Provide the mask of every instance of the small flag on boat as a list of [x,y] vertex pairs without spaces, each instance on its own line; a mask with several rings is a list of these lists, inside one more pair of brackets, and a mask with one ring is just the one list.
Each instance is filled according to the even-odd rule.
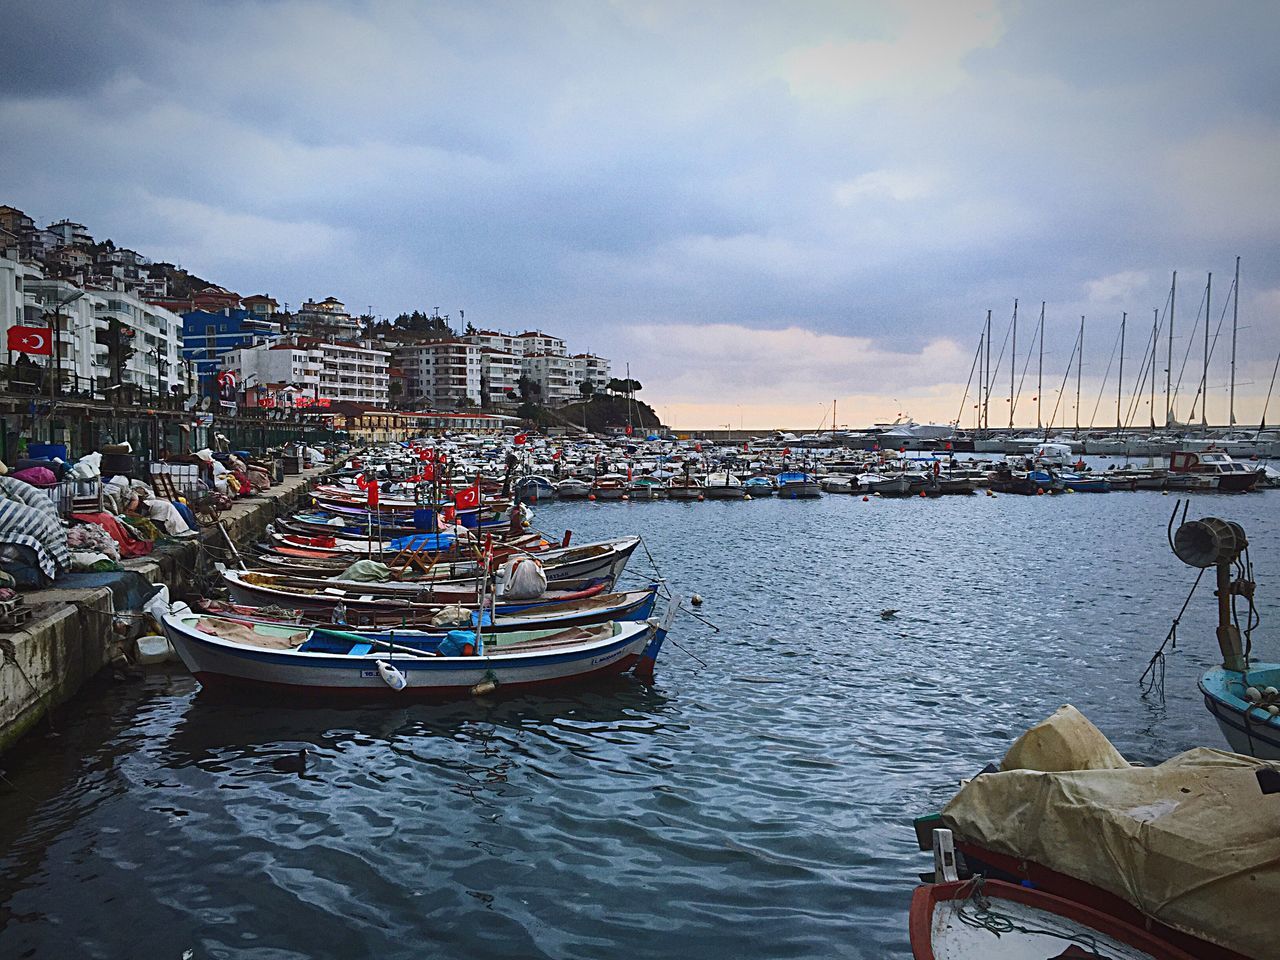
[[368,507],[371,509],[377,509],[379,502],[379,486],[376,479],[369,482],[367,488],[367,495]]
[[513,439],[513,443],[516,445],[522,445],[526,443],[527,439],[527,433],[518,433]]
[[473,509],[479,506],[480,498],[479,482],[475,483],[455,493],[454,498],[455,507],[459,510]]

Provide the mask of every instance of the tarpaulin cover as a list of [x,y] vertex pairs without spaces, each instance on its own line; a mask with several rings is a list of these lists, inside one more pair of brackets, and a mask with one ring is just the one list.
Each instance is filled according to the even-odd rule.
[[[1171,927],[1258,960],[1280,956],[1275,910],[1280,903],[1280,793],[1262,794],[1258,772],[1274,765],[1248,757],[1197,747],[1156,766],[1056,771],[1009,769],[976,777],[943,810],[944,821],[959,837],[993,851],[1038,864],[1110,892]],[[1084,744],[1079,752],[1085,755],[1096,748]]]
[[379,562],[366,559],[357,561],[347,568],[337,579],[361,582],[386,582],[392,579],[391,571],[388,566]]
[[390,541],[390,550],[414,550],[441,551],[451,549],[455,541],[455,537],[450,534],[420,534],[396,538]]

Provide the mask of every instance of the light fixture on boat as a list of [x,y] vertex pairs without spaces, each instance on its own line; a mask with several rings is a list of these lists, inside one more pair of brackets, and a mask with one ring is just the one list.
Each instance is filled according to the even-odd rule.
[[1211,517],[1182,523],[1173,537],[1172,546],[1174,554],[1187,565],[1198,568],[1226,565],[1232,564],[1249,544],[1244,531],[1240,524]]

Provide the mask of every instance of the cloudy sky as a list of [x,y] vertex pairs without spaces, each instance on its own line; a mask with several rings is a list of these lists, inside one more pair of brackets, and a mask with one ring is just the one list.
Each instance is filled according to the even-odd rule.
[[[1075,383],[1057,398],[1082,313],[1086,318],[1082,420],[1114,421],[1116,365],[1103,383],[1123,312],[1128,310],[1124,416],[1148,420],[1146,398],[1130,403],[1155,310],[1165,306],[1172,270],[1179,271],[1173,354],[1182,418],[1200,387],[1205,277],[1212,270],[1211,333],[1218,329],[1237,255],[1242,258],[1237,414],[1256,423],[1280,344],[1280,84],[1274,51],[1280,8],[1272,2],[785,2],[364,2],[13,0],[0,14],[0,198],[45,222],[66,216],[155,258],[170,259],[244,294],[264,291],[292,304],[329,294],[381,315],[431,306],[486,327],[543,327],[631,369],[651,403],[675,426],[828,427],[834,398],[840,423],[861,424],[906,412],[920,421],[956,418],[985,312],[993,310],[995,359],[1020,298],[1019,378],[1041,301],[1046,301],[1044,418],[1075,422]],[[1226,420],[1231,316],[1228,308],[1208,379],[1209,419]],[[1008,422],[1008,351],[991,402],[991,422]],[[1017,409],[1018,423],[1035,423],[1035,357]]]

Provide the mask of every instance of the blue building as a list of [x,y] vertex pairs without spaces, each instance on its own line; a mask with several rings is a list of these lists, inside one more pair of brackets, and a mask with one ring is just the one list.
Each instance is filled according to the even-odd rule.
[[209,382],[219,371],[222,356],[231,350],[269,341],[279,337],[281,332],[280,324],[244,309],[230,309],[220,312],[196,310],[182,314],[183,326],[182,358],[193,365],[204,393]]

